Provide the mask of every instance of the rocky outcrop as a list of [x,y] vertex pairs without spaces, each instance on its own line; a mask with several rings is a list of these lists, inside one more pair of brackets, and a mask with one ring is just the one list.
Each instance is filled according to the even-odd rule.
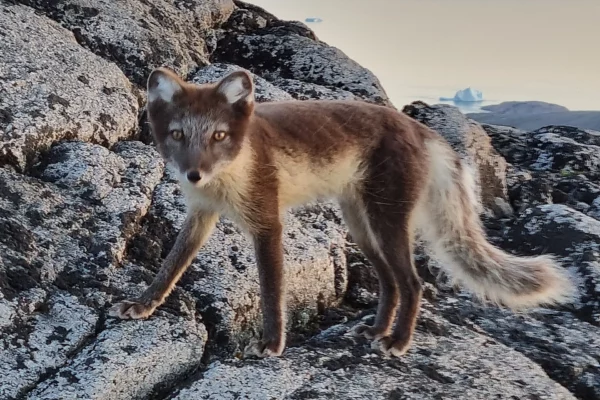
[[37,178],[24,176],[0,168],[0,220],[1,232],[0,275],[3,353],[0,359],[0,393],[4,399],[24,394],[41,380],[53,374],[93,341],[98,333],[104,331],[104,310],[115,294],[122,293],[131,282],[132,273],[118,267],[123,259],[128,239],[149,207],[152,193],[162,174],[163,165],[152,148],[136,142],[121,142],[110,151],[98,145],[72,141],[55,147],[48,156],[45,167]]
[[232,64],[215,63],[203,68],[191,76],[191,81],[198,84],[215,82],[224,76],[236,70],[246,70],[252,76],[255,87],[255,100],[258,102],[272,101],[293,100],[292,96],[288,92],[281,89],[259,76],[243,68]]
[[480,125],[465,118],[456,107],[445,105],[430,106],[420,102],[416,102],[403,108],[403,112],[440,133],[468,163],[475,173],[478,184],[478,194],[484,206],[493,210],[497,210],[506,198],[506,162],[496,151],[492,146],[490,139]]
[[50,400],[91,398],[96,399],[144,398],[168,384],[177,381],[178,377],[194,369],[202,355],[207,336],[203,325],[181,318],[156,318],[141,324],[132,321],[108,327],[95,337],[92,346],[87,346],[80,351],[68,363],[49,378],[45,380],[27,395],[27,399],[46,399]]
[[337,206],[318,202],[285,215],[285,257],[289,296],[289,347],[281,358],[264,360],[238,359],[240,350],[257,331],[260,319],[258,280],[252,246],[233,223],[223,218],[168,300],[146,321],[121,321],[108,317],[107,310],[118,300],[139,294],[149,284],[172,244],[186,214],[178,185],[151,144],[143,116],[145,78],[154,66],[170,65],[188,80],[200,83],[215,81],[231,71],[244,67],[254,75],[257,102],[297,99],[359,99],[390,106],[385,92],[373,74],[320,40],[303,23],[282,21],[260,8],[237,1],[61,1],[20,0],[0,4],[0,76],[0,277],[0,399],[290,398],[449,398],[499,398],[600,399],[600,295],[600,194],[597,157],[600,133],[554,126],[533,132],[475,124],[453,108],[414,103],[404,111],[443,134],[478,171],[483,204],[495,212],[484,214],[490,239],[508,250],[524,254],[554,253],[578,285],[580,297],[567,307],[517,314],[476,303],[469,294],[449,286],[434,259],[421,250],[416,257],[425,290],[414,346],[403,359],[384,359],[365,341],[352,338],[347,333],[356,323],[373,318],[378,282],[365,258],[348,237]]
[[414,348],[402,359],[383,359],[372,352],[369,346],[350,337],[348,324],[334,326],[322,332],[300,347],[288,349],[285,357],[254,362],[242,362],[234,360],[213,363],[204,371],[203,378],[180,391],[174,398],[178,400],[213,398],[234,399],[238,398],[315,399],[427,399],[431,398],[452,399],[523,398],[575,399],[566,389],[550,379],[541,368],[519,353],[486,336],[455,325],[425,309],[421,316],[415,339]]
[[592,131],[560,126],[543,128],[530,133],[511,128],[488,125],[483,126],[491,138],[494,146],[514,167],[509,171],[507,179],[514,182],[509,194],[510,200],[515,208],[521,210],[534,204],[563,203],[584,213],[594,212],[594,203],[600,194],[600,155],[600,133]]
[[348,98],[353,96],[370,102],[392,106],[379,80],[369,71],[348,57],[341,51],[318,40],[306,26],[298,21],[293,23],[277,21],[273,16],[254,6],[249,7],[241,2],[237,2],[243,7],[233,12],[230,22],[224,26],[225,30],[212,57],[212,61],[225,62],[241,66],[260,75],[285,90],[290,88],[290,93],[297,98],[317,98],[322,91],[330,95],[325,98],[341,97]]
[[96,54],[116,63],[131,80],[139,85],[144,86],[148,75],[151,70],[162,65],[166,65],[185,76],[199,66],[207,65],[209,56],[216,43],[215,28],[227,20],[234,8],[232,0],[184,1],[149,0],[141,1],[83,0],[51,1],[39,0],[19,0],[24,4],[34,7],[72,32],[79,43]]
[[73,34],[49,19],[39,16],[30,8],[23,6],[0,4],[0,52],[3,56],[0,65],[0,117],[0,165],[10,164],[21,170],[31,167],[38,155],[49,148],[51,144],[64,139],[74,139],[101,144],[107,146],[132,135],[137,125],[138,102],[131,90],[131,85],[118,67],[87,51],[78,44]]

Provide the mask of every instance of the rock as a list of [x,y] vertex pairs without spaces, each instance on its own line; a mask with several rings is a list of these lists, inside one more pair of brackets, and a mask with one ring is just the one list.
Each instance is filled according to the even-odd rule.
[[118,67],[96,56],[79,45],[72,33],[49,20],[36,14],[27,6],[0,4],[0,53],[6,55],[0,63],[0,159],[0,165],[9,164],[21,170],[31,167],[40,153],[47,150],[52,144],[64,139],[75,139],[109,145],[134,133],[137,123],[138,101],[132,93],[130,84]]
[[243,2],[238,0],[234,0],[236,7],[225,24],[223,24],[223,30],[226,32],[237,32],[242,33],[255,31],[264,28],[278,19],[272,14],[260,7],[252,4]]
[[[86,227],[86,222],[93,218],[93,211],[90,206],[75,197],[62,192],[52,185],[42,183],[32,178],[22,176],[0,168],[0,229],[3,233],[0,237],[0,254],[2,260],[0,274],[0,286],[3,298],[8,301],[16,301],[31,290],[35,291],[54,288],[48,286],[56,281],[68,266],[75,268],[78,263],[87,261],[87,254],[81,252],[91,234]],[[101,228],[99,222],[95,227]],[[94,226],[92,222],[87,227]]]
[[323,399],[335,398],[346,399],[380,398],[425,399],[435,398],[444,399],[522,398],[575,399],[566,389],[550,379],[539,366],[519,353],[485,336],[452,324],[425,311],[418,328],[413,347],[403,359],[383,359],[364,344],[346,336],[350,325],[334,326],[303,346],[287,349],[282,358],[251,361],[226,360],[212,363],[198,380],[178,393],[173,399],[181,400],[218,397],[222,399],[250,398]]
[[575,304],[575,313],[582,319],[596,325],[600,324],[600,221],[587,216],[564,205],[553,204],[539,206],[527,209],[504,232],[502,245],[515,251],[527,254],[549,253],[560,257],[558,261],[567,268],[576,279],[579,284],[579,299]]
[[272,14],[258,6],[238,0],[234,0],[236,7],[227,21],[222,27],[225,34],[236,33],[270,33],[282,35],[290,34],[294,34],[317,40],[315,33],[310,28],[300,21],[290,21],[280,20]]
[[543,129],[532,133],[538,152],[538,158],[529,166],[535,170],[545,170],[560,171],[561,174],[583,174],[592,179],[597,179],[600,175],[600,146],[583,143],[562,134],[556,130],[551,131]]
[[345,299],[348,303],[356,307],[367,307],[376,306],[378,301],[378,289],[379,287],[378,278],[374,268],[356,244],[349,241],[346,252],[348,283],[348,289]]
[[485,308],[466,299],[461,299],[460,304],[456,304],[456,298],[446,298],[435,304],[436,308],[444,317],[457,324],[463,325],[491,337],[507,346],[512,348],[540,365],[552,379],[567,388],[580,399],[600,399],[600,365],[598,361],[600,353],[600,335],[596,327],[576,319],[571,313],[552,310],[539,310],[521,315],[494,308]]
[[185,1],[147,0],[149,1],[74,0],[51,2],[40,0],[19,0],[38,9],[73,32],[79,43],[101,56],[118,64],[127,76],[134,82],[143,87],[151,70],[162,65],[166,65],[174,69],[182,76],[186,76],[195,68],[209,63],[208,59],[214,40],[212,29],[217,27],[227,19],[235,7],[232,0]]
[[599,175],[600,133],[592,131],[566,127],[548,127],[529,133],[512,128],[487,125],[483,125],[494,146],[514,167],[509,168],[508,179],[511,183],[509,189],[509,196],[514,208],[521,211],[534,205],[557,203],[566,204],[589,215],[595,215],[593,203],[600,195]]
[[294,98],[300,100],[318,99],[325,100],[360,100],[359,97],[346,90],[335,88],[331,88],[311,83],[304,82],[294,79],[277,78],[272,81],[273,85],[287,92]]
[[516,163],[535,171],[558,173],[563,176],[583,175],[592,180],[597,179],[600,173],[600,132],[557,126],[544,128],[528,133],[512,128],[484,125],[484,129],[488,132],[494,144],[510,163]]
[[65,189],[70,189],[69,192],[90,201],[93,205],[102,205],[100,219],[105,221],[105,225],[91,236],[88,247],[99,256],[94,262],[116,265],[123,260],[127,241],[136,228],[137,224],[146,213],[150,206],[153,190],[162,177],[164,166],[162,159],[154,149],[139,142],[122,142],[115,145],[112,152],[100,146],[77,142],[73,143],[64,143],[53,148],[45,161],[46,166],[41,175],[42,179]]
[[[191,82],[198,84],[211,83],[216,82],[232,72],[246,69],[230,64],[226,64],[216,63],[200,69],[192,75]],[[274,101],[291,100],[292,96],[285,91],[275,86],[261,77],[256,75],[251,72],[246,70],[252,76],[255,87],[255,98],[257,102]]]
[[430,106],[422,102],[415,102],[404,107],[402,111],[406,114],[440,133],[469,165],[473,168],[478,183],[479,197],[486,208],[492,209],[496,207],[496,198],[507,200],[506,167],[506,161],[495,150],[492,146],[490,138],[478,123],[469,120],[455,107],[447,105],[438,105]]
[[239,65],[261,75],[268,80],[280,78],[294,79],[323,86],[333,90],[340,89],[347,91],[362,99],[376,104],[391,105],[380,83],[372,73],[349,58],[340,50],[299,35],[282,36],[271,34],[263,35],[233,35],[220,40],[214,54],[215,60]]
[[217,63],[201,68],[191,76],[191,82],[199,84],[210,83],[214,83],[233,71],[240,70],[244,70],[250,73],[253,78],[255,86],[255,97],[257,102],[290,100],[294,99],[301,100],[315,99],[356,100],[356,96],[342,89],[330,89],[320,85],[307,83],[293,79],[287,79],[279,78],[272,81],[268,81],[252,72],[233,64]]
[[588,215],[598,220],[600,220],[600,196],[598,196],[592,203],[590,208],[588,211]]
[[583,129],[567,126],[547,126],[537,130],[536,132],[541,133],[549,133],[556,134],[562,137],[571,139],[575,141],[576,143],[586,145],[600,146],[600,132],[592,130],[587,129]]
[[[379,80],[368,70],[349,58],[340,50],[317,40],[309,35],[310,30],[300,23],[293,25],[301,29],[291,29],[289,23],[282,25],[274,25],[270,15],[266,16],[252,7],[239,12],[244,15],[243,20],[256,21],[257,29],[242,30],[235,28],[225,33],[218,43],[213,56],[214,61],[235,64],[247,69],[270,81],[281,79],[291,79],[321,86],[339,93],[340,89],[368,102],[392,106]],[[302,89],[306,92],[312,89]]]
[[43,399],[47,400],[92,398],[97,399],[138,399],[145,398],[170,384],[175,380],[196,368],[200,362],[207,337],[206,331],[202,325],[182,318],[154,318],[147,321],[124,321],[105,330],[94,339],[93,343],[79,351],[75,358],[62,368],[51,378],[45,381],[27,396],[28,399]]
[[129,270],[117,268],[124,259],[128,240],[149,208],[154,186],[162,175],[163,166],[156,152],[149,147],[135,142],[119,143],[110,151],[98,145],[79,142],[59,144],[51,150],[38,167],[40,177],[48,182],[0,168],[0,315],[3,353],[0,359],[1,380],[2,398],[14,398],[27,392],[63,365],[102,329],[100,325],[105,307],[112,303],[113,296],[126,291],[132,280]]
[[98,319],[96,312],[83,304],[75,297],[67,293],[56,291],[47,298],[43,290],[31,290],[28,297],[21,300],[19,305],[0,298],[0,304],[13,309],[13,318],[10,327],[2,327],[2,349],[0,353],[0,398],[5,399],[14,398],[35,386],[41,377],[50,371],[61,366],[68,361],[68,357],[93,336]]

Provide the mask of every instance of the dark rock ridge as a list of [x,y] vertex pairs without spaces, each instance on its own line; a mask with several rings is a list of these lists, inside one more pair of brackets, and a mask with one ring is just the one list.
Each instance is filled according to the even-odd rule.
[[254,75],[258,102],[292,99],[357,99],[392,106],[375,75],[321,41],[301,22],[282,21],[262,9],[237,1],[52,1],[22,0],[0,2],[0,227],[0,399],[187,399],[208,398],[367,399],[480,399],[489,398],[600,399],[600,240],[599,133],[555,125],[532,132],[474,123],[453,108],[414,103],[403,111],[442,133],[477,172],[486,227],[492,241],[519,254],[554,253],[579,285],[579,297],[572,305],[517,314],[476,303],[468,293],[450,287],[434,259],[419,245],[416,256],[425,291],[414,346],[402,359],[384,359],[365,342],[346,335],[353,324],[373,318],[377,281],[368,263],[347,235],[337,207],[326,202],[312,204],[286,214],[285,242],[290,314],[289,347],[280,359],[241,360],[236,357],[257,329],[260,317],[257,275],[252,247],[236,226],[224,218],[166,303],[145,321],[120,321],[107,317],[107,309],[117,300],[140,293],[151,280],[171,246],[185,214],[179,187],[150,143],[143,116],[145,79],[152,68],[165,64],[196,83],[215,81],[230,71],[244,67]]
[[296,98],[350,98],[355,97],[377,104],[392,105],[378,79],[368,70],[346,56],[338,49],[318,40],[312,31],[300,22],[283,22],[276,19],[270,14],[255,6],[248,6],[244,3],[237,2],[241,7],[234,11],[231,18],[224,26],[224,30],[211,57],[212,61],[236,64],[258,74],[289,92]]

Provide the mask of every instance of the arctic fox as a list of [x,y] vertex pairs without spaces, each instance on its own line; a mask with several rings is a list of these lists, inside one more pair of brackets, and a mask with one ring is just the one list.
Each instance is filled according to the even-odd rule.
[[349,231],[378,274],[380,295],[375,321],[372,326],[358,325],[353,332],[373,340],[383,353],[402,356],[410,345],[419,308],[422,289],[413,262],[413,235],[418,232],[426,239],[453,277],[483,298],[511,308],[518,308],[564,302],[570,298],[573,287],[566,274],[549,256],[517,257],[495,247],[486,240],[477,210],[473,178],[458,156],[441,136],[424,125],[391,108],[358,101],[286,101],[255,104],[253,78],[245,71],[234,71],[216,83],[197,85],[185,82],[167,68],[158,68],[148,78],[148,116],[157,148],[164,159],[177,171],[188,208],[187,217],[174,245],[153,282],[139,298],[122,302],[112,307],[111,314],[121,318],[146,318],[162,303],[210,235],[219,215],[228,216],[253,238],[258,267],[263,315],[263,337],[251,343],[244,352],[262,357],[282,355],[285,345],[285,290],[282,241],[282,213],[287,208],[322,198],[337,198]]

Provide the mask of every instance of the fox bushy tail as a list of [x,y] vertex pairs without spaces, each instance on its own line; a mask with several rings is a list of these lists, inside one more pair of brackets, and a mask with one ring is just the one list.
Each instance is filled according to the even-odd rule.
[[456,153],[442,140],[431,140],[427,145],[429,156],[429,180],[425,201],[418,207],[416,221],[421,234],[433,249],[438,259],[453,279],[464,285],[482,299],[514,309],[519,309],[567,302],[573,298],[574,287],[564,269],[555,262],[552,256],[520,257],[506,253],[488,242],[479,216],[473,176],[467,165],[460,161]]

